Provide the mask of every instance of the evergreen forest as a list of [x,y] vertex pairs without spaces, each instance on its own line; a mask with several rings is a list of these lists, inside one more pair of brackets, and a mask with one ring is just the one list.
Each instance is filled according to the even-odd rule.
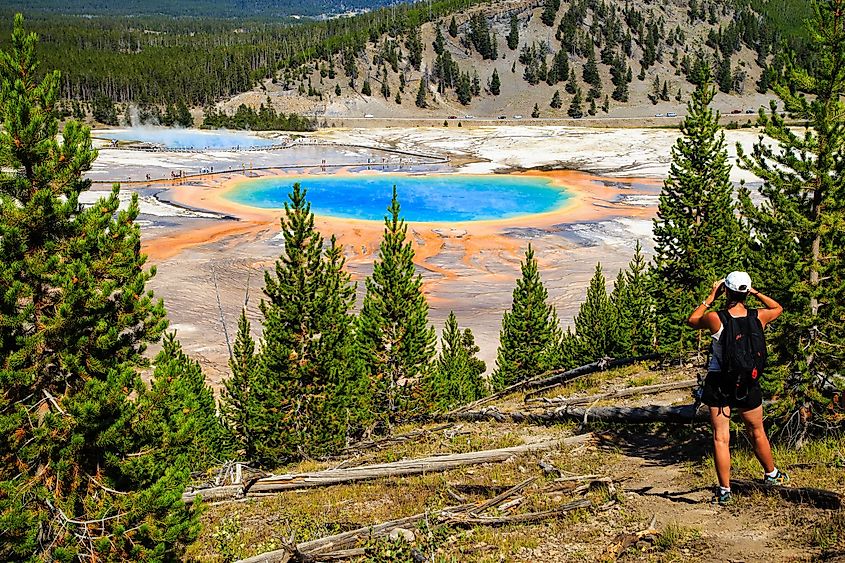
[[[203,472],[237,458],[266,471],[289,462],[329,458],[360,438],[385,435],[405,422],[425,420],[528,379],[608,358],[658,355],[664,364],[693,363],[703,350],[685,320],[725,271],[748,269],[758,288],[782,303],[787,313],[766,333],[772,352],[765,382],[775,439],[790,446],[842,430],[845,341],[845,0],[816,0],[807,63],[791,53],[770,85],[781,103],[759,113],[763,136],[749,154],[739,149],[738,165],[762,179],[759,195],[728,181],[732,163],[712,100],[719,86],[717,64],[695,64],[694,85],[654,221],[655,258],[648,261],[637,243],[629,264],[610,281],[598,263],[572,326],[564,330],[549,297],[534,248],[526,246],[509,308],[502,318],[497,359],[488,378],[472,333],[451,313],[437,340],[397,190],[385,204],[384,235],[359,308],[338,240],[317,230],[306,185],[294,185],[280,219],[284,248],[265,275],[258,340],[244,313],[241,317],[223,392],[216,397],[196,360],[187,355],[169,327],[164,303],[147,287],[156,273],[141,252],[137,195],[121,210],[117,186],[93,205],[81,206],[80,195],[92,186],[85,176],[97,157],[88,127],[74,119],[61,120],[59,102],[77,76],[51,67],[57,54],[39,50],[37,37],[19,15],[0,52],[0,513],[0,557],[5,561],[178,560],[198,534],[202,503],[184,504],[181,492]],[[366,19],[317,24],[310,30],[347,25],[353,43],[360,22],[390,24],[385,12]],[[659,37],[659,25],[642,24],[647,36]],[[475,48],[488,49],[478,22]],[[406,18],[421,17],[422,8],[407,7]],[[440,15],[456,5],[434,2]],[[148,347],[161,344],[153,357]]]

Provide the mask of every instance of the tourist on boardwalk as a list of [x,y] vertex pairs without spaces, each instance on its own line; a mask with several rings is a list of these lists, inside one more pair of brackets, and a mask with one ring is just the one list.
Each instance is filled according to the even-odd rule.
[[[757,459],[763,467],[765,484],[783,484],[789,477],[777,469],[774,463],[769,442],[763,424],[760,380],[766,361],[766,345],[763,331],[766,325],[781,315],[783,309],[775,300],[753,289],[750,276],[744,272],[732,272],[724,279],[714,283],[710,294],[690,315],[688,322],[694,329],[709,329],[713,339],[711,355],[701,401],[709,407],[713,431],[714,457],[719,486],[713,502],[724,505],[730,501],[730,417],[732,409],[738,411],[745,425]],[[727,295],[724,310],[716,312],[706,312],[723,291]],[[764,309],[748,309],[745,302],[749,294],[762,302]]]

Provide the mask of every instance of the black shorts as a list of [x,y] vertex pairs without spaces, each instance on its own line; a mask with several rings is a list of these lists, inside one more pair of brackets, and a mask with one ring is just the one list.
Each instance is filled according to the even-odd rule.
[[755,381],[746,388],[737,388],[736,381],[730,381],[720,372],[711,372],[707,374],[703,387],[702,402],[710,407],[726,407],[750,410],[762,406],[762,393],[759,382]]

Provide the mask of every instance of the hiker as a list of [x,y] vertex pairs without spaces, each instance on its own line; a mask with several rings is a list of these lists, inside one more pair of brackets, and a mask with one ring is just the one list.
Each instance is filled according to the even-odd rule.
[[[775,300],[753,289],[751,279],[747,273],[734,271],[723,280],[715,282],[709,295],[690,315],[688,322],[694,329],[709,329],[713,340],[707,375],[704,382],[701,401],[709,407],[713,434],[715,467],[720,485],[712,502],[723,505],[731,501],[730,478],[730,417],[732,409],[738,411],[746,427],[754,452],[764,471],[763,483],[771,485],[784,484],[789,478],[774,465],[770,445],[763,424],[760,378],[765,367],[766,347],[763,329],[782,314],[783,309]],[[723,291],[726,295],[726,304],[722,311],[707,311]],[[750,294],[764,304],[765,309],[748,309],[745,301]]]

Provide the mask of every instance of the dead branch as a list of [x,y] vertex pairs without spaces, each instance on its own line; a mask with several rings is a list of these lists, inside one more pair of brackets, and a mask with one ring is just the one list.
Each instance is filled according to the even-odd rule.
[[538,451],[545,451],[564,446],[571,446],[591,441],[592,434],[585,434],[557,440],[545,441],[506,448],[437,456],[342,469],[333,469],[309,473],[272,475],[255,480],[245,485],[227,485],[197,489],[192,487],[182,494],[182,501],[190,505],[198,495],[207,501],[216,501],[241,498],[245,496],[264,496],[288,490],[300,489],[369,480],[385,477],[394,477],[446,471],[463,466],[502,462],[516,455]]
[[697,380],[686,380],[684,381],[667,383],[621,389],[599,394],[583,397],[563,397],[541,398],[527,398],[525,402],[532,403],[538,403],[559,406],[588,404],[599,401],[627,397],[631,396],[656,394],[673,390],[692,388],[698,385]]
[[349,446],[342,451],[342,455],[350,455],[369,450],[382,450],[393,445],[414,441],[429,436],[434,433],[447,430],[454,426],[453,424],[444,424],[431,429],[422,429],[394,436],[390,436],[377,440],[369,440],[358,442]]
[[785,500],[799,504],[808,504],[821,509],[839,510],[843,505],[843,497],[839,493],[823,489],[800,487],[778,486],[767,485],[761,482],[738,479],[731,479],[731,490],[741,494],[756,492],[771,496],[779,496]]
[[501,516],[484,516],[480,514],[483,510],[489,510],[523,489],[535,479],[531,478],[513,487],[503,494],[480,505],[470,504],[449,507],[430,513],[421,513],[301,543],[294,548],[289,547],[265,553],[241,561],[238,563],[282,563],[292,560],[300,562],[338,560],[362,555],[361,550],[349,547],[361,540],[389,535],[393,530],[415,524],[427,518],[441,525],[467,526],[480,525],[495,526],[518,523],[528,523],[557,517],[575,510],[592,506],[591,502],[585,499],[574,501],[551,510],[533,513]]
[[474,508],[468,512],[471,516],[475,516],[483,512],[501,504],[510,497],[515,495],[525,489],[530,484],[536,480],[536,477],[530,477],[517,485]]
[[519,391],[541,388],[537,393],[579,376],[657,358],[658,354],[649,354],[630,358],[620,359],[604,358],[594,362],[568,370],[551,370],[543,373],[533,378],[516,383],[498,392],[453,410],[445,413],[446,417],[450,415],[474,410],[483,405]]
[[482,525],[497,526],[518,523],[528,523],[553,518],[581,508],[588,508],[592,506],[592,502],[586,499],[581,499],[566,504],[554,509],[534,513],[530,513],[502,516],[472,516],[472,512],[467,516],[455,516],[441,521],[444,523],[455,526],[465,526]]
[[56,399],[47,389],[42,390],[44,396],[53,407],[63,416],[67,416],[67,413],[61,408]]

